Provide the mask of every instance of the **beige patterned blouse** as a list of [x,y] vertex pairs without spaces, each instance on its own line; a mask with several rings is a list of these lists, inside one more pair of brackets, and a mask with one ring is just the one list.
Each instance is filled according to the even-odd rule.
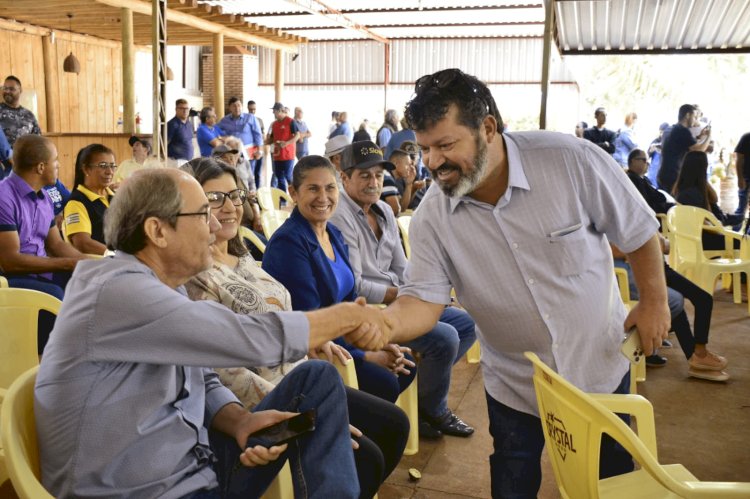
[[[260,313],[292,310],[290,296],[286,288],[259,267],[249,254],[239,258],[237,266],[233,269],[226,265],[215,261],[212,268],[199,274],[185,284],[189,297],[193,300],[209,300],[217,302],[240,314]],[[293,363],[286,363],[273,367],[252,367],[222,368],[216,369],[223,384],[229,388],[247,408],[252,409],[274,388],[277,383],[297,365],[307,359],[305,358]]]

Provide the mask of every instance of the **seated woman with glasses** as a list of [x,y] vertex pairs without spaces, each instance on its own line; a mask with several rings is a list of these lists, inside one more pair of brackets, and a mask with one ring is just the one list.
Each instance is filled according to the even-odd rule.
[[74,186],[69,200],[64,209],[64,220],[63,231],[65,236],[76,249],[82,253],[102,255],[107,249],[104,243],[103,225],[104,215],[114,194],[110,187],[114,181],[114,177],[118,167],[112,150],[101,144],[92,144],[80,150],[77,156],[75,168]]
[[[194,277],[185,285],[191,299],[216,301],[237,313],[259,313],[292,310],[292,302],[289,293],[282,285],[258,266],[245,247],[238,233],[247,191],[240,187],[236,172],[231,166],[211,158],[195,158],[182,167],[198,180],[207,196],[211,213],[222,226],[215,234],[216,239],[211,248],[214,262],[211,268]],[[355,449],[354,455],[361,489],[361,497],[372,497],[397,464],[405,446],[409,428],[408,420],[403,412],[394,405],[355,389],[346,388],[350,422],[357,429],[352,431]],[[249,408],[255,407],[297,364],[307,359],[275,366],[250,366],[216,369],[222,382]],[[344,363],[350,359],[348,351],[330,342],[315,351],[308,352],[310,357],[332,360],[335,355]]]

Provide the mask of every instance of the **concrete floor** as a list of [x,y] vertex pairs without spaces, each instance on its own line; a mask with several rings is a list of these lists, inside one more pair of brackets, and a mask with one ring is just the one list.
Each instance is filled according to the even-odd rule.
[[[670,359],[666,367],[649,369],[646,382],[639,385],[639,392],[654,404],[659,457],[661,464],[681,463],[701,480],[718,481],[750,481],[750,320],[746,301],[741,305],[732,304],[731,295],[717,290],[710,336],[710,348],[727,357],[730,363],[728,371],[732,377],[727,383],[714,383],[687,377],[687,363],[673,335],[674,348],[661,350],[661,354]],[[491,496],[488,458],[491,448],[482,378],[478,364],[471,365],[462,360],[454,367],[449,406],[466,421],[476,428],[475,434],[467,439],[448,437],[436,442],[421,440],[418,454],[405,457],[380,490],[379,499],[422,498],[438,499],[459,498],[487,498]],[[543,455],[543,482],[539,495],[541,499],[559,498],[552,471]],[[17,497],[7,481],[0,489],[0,499]],[[411,467],[421,471],[422,477],[418,482],[409,481],[408,471]],[[687,305],[691,318],[692,309]]]
[[[687,377],[687,362],[673,334],[669,336],[675,347],[661,350],[661,354],[669,359],[667,365],[661,368],[648,368],[646,383],[639,384],[639,393],[649,399],[654,406],[659,459],[662,464],[681,463],[699,479],[707,481],[750,481],[750,321],[746,299],[741,306],[733,303],[730,294],[720,290],[714,294],[715,303],[708,348],[728,358],[730,379],[727,383],[716,383]],[[422,440],[418,454],[405,457],[380,490],[379,499],[422,498],[438,499],[459,498],[491,498],[488,456],[492,447],[488,429],[485,397],[479,364],[471,365],[462,360],[454,367],[449,406],[461,417],[476,428],[475,434],[467,439],[447,437],[437,442]],[[546,454],[543,459],[543,482],[539,495],[541,499],[560,498]],[[422,478],[418,482],[410,481],[408,471],[411,467],[421,471]],[[687,303],[688,315],[692,318],[692,307]]]

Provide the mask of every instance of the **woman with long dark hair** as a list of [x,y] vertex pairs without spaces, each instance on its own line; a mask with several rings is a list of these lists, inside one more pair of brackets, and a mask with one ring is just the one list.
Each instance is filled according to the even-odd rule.
[[[728,214],[723,212],[718,205],[718,196],[707,180],[708,160],[706,153],[702,151],[689,151],[684,157],[681,169],[673,190],[673,194],[678,203],[702,208],[713,213],[722,225],[734,226],[741,223],[744,218],[740,215]],[[725,246],[725,240],[724,236],[713,232],[703,231],[703,250],[723,250]]]

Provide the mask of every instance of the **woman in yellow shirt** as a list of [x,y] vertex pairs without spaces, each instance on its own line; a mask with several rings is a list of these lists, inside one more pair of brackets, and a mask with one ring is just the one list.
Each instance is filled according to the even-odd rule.
[[76,162],[75,171],[74,187],[70,198],[64,209],[64,235],[76,249],[83,253],[103,255],[107,248],[104,243],[103,226],[104,215],[114,193],[110,188],[113,182],[117,167],[113,151],[102,144],[92,144],[79,151]]

